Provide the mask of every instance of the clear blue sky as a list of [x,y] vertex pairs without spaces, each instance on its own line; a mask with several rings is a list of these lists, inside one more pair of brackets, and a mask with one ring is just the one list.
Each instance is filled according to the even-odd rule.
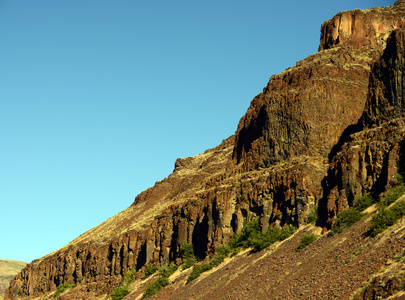
[[176,0],[57,0],[0,0],[0,141],[0,169],[1,229],[0,258],[30,262],[59,248],[79,235],[129,206],[137,194],[172,173],[176,158],[195,155],[215,146],[235,132],[239,120],[246,111],[252,98],[262,90],[271,75],[281,72],[318,50],[321,24],[341,10],[391,5],[396,1],[368,0],[315,1],[231,0],[180,1]]

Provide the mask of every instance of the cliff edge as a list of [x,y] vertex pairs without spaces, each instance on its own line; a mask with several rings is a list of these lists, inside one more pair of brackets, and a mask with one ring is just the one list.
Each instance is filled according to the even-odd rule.
[[[397,1],[393,6],[342,12],[322,24],[319,51],[304,59],[282,73],[272,76],[263,91],[253,99],[245,115],[241,118],[234,136],[225,139],[220,145],[197,156],[178,159],[172,174],[137,196],[133,204],[127,209],[87,232],[59,250],[33,262],[23,269],[10,284],[4,299],[35,298],[50,293],[63,284],[84,284],[88,298],[105,297],[120,283],[127,270],[143,270],[151,263],[161,266],[182,261],[180,246],[184,242],[192,244],[197,259],[204,260],[220,245],[227,244],[233,233],[240,233],[246,221],[258,216],[262,230],[272,226],[283,227],[291,224],[301,229],[306,228],[311,211],[318,211],[317,231],[327,232],[335,222],[337,214],[352,206],[357,197],[372,193],[379,199],[394,183],[396,176],[404,170],[404,148],[405,143],[403,86],[405,47],[405,1]],[[358,289],[361,283],[355,283],[345,293],[349,294]]]

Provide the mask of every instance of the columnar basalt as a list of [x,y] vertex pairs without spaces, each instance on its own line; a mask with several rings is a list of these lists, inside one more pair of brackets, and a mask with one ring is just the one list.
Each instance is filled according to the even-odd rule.
[[392,32],[388,40],[386,49],[380,59],[373,65],[370,80],[369,96],[363,116],[362,120],[363,126],[368,127],[381,124],[395,118],[405,117],[405,98],[404,91],[405,69],[405,29],[397,29]]
[[352,205],[355,197],[371,191],[382,192],[403,166],[405,124],[402,118],[404,35],[402,30],[392,31],[404,25],[405,15],[404,1],[398,1],[393,7],[340,13],[322,25],[320,51],[299,62],[293,67],[280,74],[272,76],[263,91],[253,99],[248,110],[240,121],[235,135],[225,140],[218,146],[194,157],[178,159],[172,174],[138,196],[129,208],[80,236],[64,247],[30,264],[12,281],[4,299],[34,297],[56,289],[60,284],[82,282],[103,292],[110,292],[128,270],[139,269],[152,262],[158,265],[164,265],[170,262],[180,263],[180,245],[184,242],[192,243],[196,255],[202,260],[218,246],[227,242],[232,234],[241,230],[245,221],[259,215],[262,227],[306,224],[310,211],[319,205],[321,221],[330,227],[337,213]]
[[254,98],[246,114],[240,120],[236,134],[236,144],[233,155],[234,159],[243,165],[244,170],[251,170],[259,168],[265,168],[300,155],[327,157],[333,147],[338,141],[344,130],[360,118],[366,100],[369,74],[369,65],[371,61],[371,51],[363,54],[343,48],[316,53],[302,61],[298,62],[296,66],[280,74],[272,76],[268,84],[260,94]]
[[404,29],[396,29],[391,33],[384,51],[380,58],[372,66],[368,96],[363,114],[356,127],[364,130],[351,136],[333,159],[328,174],[325,187],[325,198],[322,207],[323,216],[330,225],[337,213],[352,205],[355,198],[365,193],[373,192],[376,196],[382,193],[396,174],[402,170],[404,163],[402,155],[405,135],[404,126],[404,119],[405,113],[403,96],[404,90],[403,83],[404,79],[405,33]]

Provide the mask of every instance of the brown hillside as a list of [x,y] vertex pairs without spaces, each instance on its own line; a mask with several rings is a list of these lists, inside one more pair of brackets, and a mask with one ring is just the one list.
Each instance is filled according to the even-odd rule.
[[28,263],[23,262],[8,260],[0,260],[0,296],[1,298],[5,291],[8,287],[10,282],[27,264]]
[[[332,235],[328,233],[338,214],[353,206],[360,196],[370,194],[378,201],[383,200],[389,190],[400,184],[398,174],[404,172],[405,119],[404,86],[405,29],[405,1],[398,1],[390,7],[342,12],[323,24],[319,52],[308,57],[282,73],[272,76],[263,91],[253,99],[246,113],[240,120],[235,135],[224,140],[220,145],[197,156],[178,159],[172,174],[137,196],[133,204],[127,209],[87,232],[59,250],[31,263],[17,275],[6,292],[5,299],[43,298],[51,297],[59,286],[70,286],[60,299],[107,299],[115,287],[121,285],[126,271],[137,270],[139,278],[148,265],[166,266],[170,263],[182,264],[183,259],[180,247],[183,243],[192,244],[194,253],[200,261],[208,261],[219,245],[227,244],[234,233],[241,233],[247,221],[258,217],[263,232],[271,226],[284,227],[291,225],[300,228],[294,236],[261,252],[253,253],[248,252],[231,259],[191,284],[183,285],[191,269],[176,273],[172,284],[159,293],[155,298],[192,299],[258,298],[285,299],[344,299],[354,296],[369,299],[391,295],[405,290],[402,260],[395,261],[405,246],[403,223],[398,224],[376,237],[370,234],[370,217],[377,209],[370,209],[368,217],[340,234]],[[295,250],[301,237],[311,231],[324,234],[299,254]],[[153,279],[137,279],[129,287],[133,291],[126,299],[140,299],[145,288]],[[317,226],[307,225],[312,212],[318,210]]]

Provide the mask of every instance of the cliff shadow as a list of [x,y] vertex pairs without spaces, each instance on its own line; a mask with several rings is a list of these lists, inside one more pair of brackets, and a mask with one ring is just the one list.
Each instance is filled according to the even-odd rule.
[[356,124],[349,125],[343,132],[340,137],[338,141],[332,148],[328,156],[328,157],[329,162],[333,161],[332,160],[340,150],[345,143],[349,140],[350,136],[351,135],[355,133],[363,130],[362,119],[361,117]]

